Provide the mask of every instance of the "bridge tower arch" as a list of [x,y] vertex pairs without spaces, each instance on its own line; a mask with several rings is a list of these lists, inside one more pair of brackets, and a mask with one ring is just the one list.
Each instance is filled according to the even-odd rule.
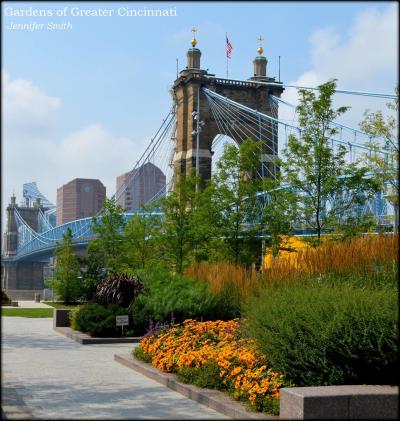
[[[230,79],[218,78],[201,68],[201,50],[196,48],[197,40],[193,36],[192,45],[187,52],[187,66],[179,74],[172,87],[172,94],[175,105],[177,123],[176,138],[176,149],[174,159],[174,179],[181,174],[189,174],[192,168],[196,168],[197,142],[197,118],[199,117],[204,124],[199,134],[198,149],[199,174],[203,181],[210,179],[213,153],[212,144],[214,137],[221,133],[202,88],[206,88],[232,100],[265,114],[275,117],[274,110],[268,100],[268,93],[279,97],[285,88],[273,78],[267,76],[267,60],[263,53],[262,47],[258,47],[258,55],[253,61],[253,75],[246,82]],[[275,171],[274,164],[270,163],[272,155],[276,155],[278,150],[277,137],[272,134],[278,130],[272,126],[268,132],[264,130],[259,139],[263,142],[263,149],[262,159],[268,167]],[[259,129],[256,123],[247,122],[247,124],[254,124],[254,128],[257,133]],[[242,139],[234,138],[237,144],[241,143]]]
[[41,208],[40,200],[38,197],[33,207],[21,207],[17,206],[14,194],[7,208],[7,223],[3,242],[4,248],[1,269],[2,286],[13,299],[34,299],[34,292],[41,292],[44,287],[44,282],[43,269],[46,263],[39,261],[19,261],[16,259],[18,252],[18,229],[16,220],[15,211],[17,210],[26,223],[36,232],[38,229],[38,222],[39,212]]

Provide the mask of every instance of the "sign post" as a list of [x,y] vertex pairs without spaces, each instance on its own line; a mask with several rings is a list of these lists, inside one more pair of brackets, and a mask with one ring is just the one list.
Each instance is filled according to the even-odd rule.
[[122,337],[124,333],[124,326],[128,326],[129,324],[129,315],[123,315],[119,316],[116,316],[116,326],[121,326],[122,330]]

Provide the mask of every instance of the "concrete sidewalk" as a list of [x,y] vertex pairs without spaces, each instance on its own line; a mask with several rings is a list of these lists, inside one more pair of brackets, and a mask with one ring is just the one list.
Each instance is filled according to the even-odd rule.
[[31,414],[30,418],[57,419],[228,419],[221,414],[189,399],[140,374],[120,365],[113,361],[114,354],[120,352],[128,352],[133,348],[134,344],[97,345],[83,346],[54,332],[52,328],[52,319],[34,319],[15,317],[2,317],[2,403],[15,402],[14,413],[11,407],[5,408],[6,416],[23,419],[25,414]]
[[38,302],[26,300],[19,300],[18,303],[18,307],[14,307],[17,308],[54,308],[50,306],[41,302]]

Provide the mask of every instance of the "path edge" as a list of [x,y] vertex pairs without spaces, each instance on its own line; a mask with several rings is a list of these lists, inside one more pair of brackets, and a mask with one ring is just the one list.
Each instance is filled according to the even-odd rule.
[[148,377],[191,399],[233,419],[255,419],[278,420],[279,416],[267,415],[262,413],[249,411],[240,403],[232,399],[224,393],[220,391],[202,388],[192,385],[183,383],[178,381],[175,374],[162,372],[155,367],[147,363],[142,362],[135,358],[130,354],[114,354],[114,360],[119,363]]

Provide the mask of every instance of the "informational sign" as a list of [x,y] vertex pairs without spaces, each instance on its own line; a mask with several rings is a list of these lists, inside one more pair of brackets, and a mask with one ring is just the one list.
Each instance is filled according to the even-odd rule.
[[121,316],[116,316],[116,326],[125,326],[129,325],[129,315],[119,315]]

